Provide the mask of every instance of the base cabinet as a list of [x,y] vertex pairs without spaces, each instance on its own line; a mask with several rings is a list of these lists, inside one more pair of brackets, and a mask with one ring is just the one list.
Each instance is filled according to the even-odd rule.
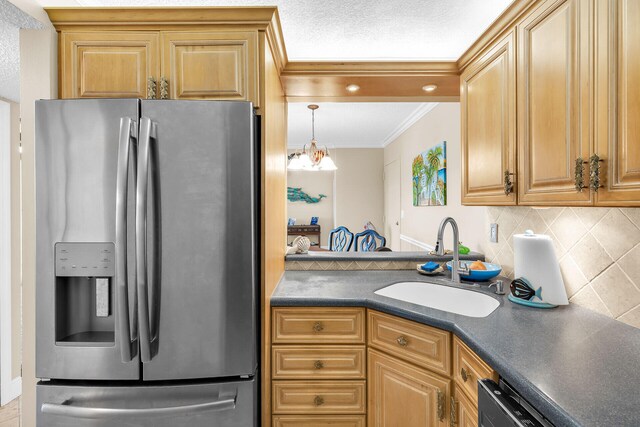
[[368,407],[369,427],[392,427],[396,426],[411,427],[446,427],[449,422],[449,411],[447,407],[448,397],[450,393],[450,380],[444,377],[416,367],[371,349],[368,352],[368,379],[369,394]]
[[497,373],[460,339],[449,332],[381,312],[359,308],[317,307],[279,307],[272,310],[271,385],[271,417],[273,427],[472,427],[478,427],[477,379],[485,378],[497,379]]
[[478,427],[478,412],[477,401],[474,402],[468,397],[456,386],[451,406],[453,420],[451,424],[460,427]]

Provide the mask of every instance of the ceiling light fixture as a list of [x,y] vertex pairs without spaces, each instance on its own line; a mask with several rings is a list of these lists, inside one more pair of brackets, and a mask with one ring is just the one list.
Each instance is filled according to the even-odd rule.
[[353,93],[357,92],[360,88],[360,86],[356,84],[350,84],[346,86],[346,90],[351,93]]
[[315,112],[319,107],[318,105],[312,104],[307,106],[312,112],[312,138],[310,143],[304,145],[301,152],[297,151],[288,156],[289,162],[287,168],[289,170],[329,171],[337,170],[337,168],[330,156],[326,146],[322,149],[318,148],[316,139],[315,138]]
[[426,92],[432,92],[434,91],[439,87],[435,84],[429,84],[422,87],[422,90]]

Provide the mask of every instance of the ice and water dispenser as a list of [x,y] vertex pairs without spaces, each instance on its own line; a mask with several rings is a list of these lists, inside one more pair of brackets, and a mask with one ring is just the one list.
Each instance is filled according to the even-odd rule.
[[56,345],[69,346],[110,346],[114,344],[114,307],[115,245],[111,243],[67,243],[60,242],[55,244],[55,335]]

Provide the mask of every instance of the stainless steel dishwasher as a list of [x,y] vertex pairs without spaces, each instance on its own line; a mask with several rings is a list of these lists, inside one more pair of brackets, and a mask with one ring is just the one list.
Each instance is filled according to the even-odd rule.
[[511,387],[501,379],[499,384],[489,379],[483,379],[478,381],[478,400],[479,410],[478,415],[479,427],[553,427],[553,425],[547,420],[527,402]]

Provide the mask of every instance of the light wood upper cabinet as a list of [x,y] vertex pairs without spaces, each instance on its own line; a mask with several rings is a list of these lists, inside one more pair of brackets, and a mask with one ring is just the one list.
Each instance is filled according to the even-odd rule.
[[392,358],[374,350],[368,350],[368,427],[446,427],[449,423],[449,411],[450,381],[446,378]]
[[152,32],[144,32],[92,31],[90,32],[63,32],[60,37],[60,92],[62,98],[98,98],[147,97],[147,77],[157,77],[160,71],[159,64],[159,34]]
[[[516,187],[505,190],[505,173],[516,173],[516,105],[515,32],[511,31],[464,71],[461,77],[462,161],[462,203],[469,205],[514,205],[516,201]],[[515,175],[508,175],[513,184],[516,180]]]
[[170,99],[210,99],[233,100],[251,100],[257,105],[259,97],[257,96],[258,80],[257,66],[258,62],[258,37],[256,31],[250,32],[237,31],[229,32],[210,31],[206,32],[165,32],[161,32],[162,54],[162,74],[169,82]]
[[598,190],[596,197],[597,205],[640,205],[640,79],[640,2],[636,0],[602,0],[596,2],[597,12],[596,35],[597,39],[596,78],[596,153],[603,159],[600,176],[603,187]]
[[[573,204],[571,205],[592,204],[592,194],[589,190],[577,191],[575,187],[575,171],[577,158],[588,159],[591,153],[590,116],[590,4],[590,0],[546,0],[518,26],[518,112],[519,204]],[[584,176],[589,176],[586,167]]]

